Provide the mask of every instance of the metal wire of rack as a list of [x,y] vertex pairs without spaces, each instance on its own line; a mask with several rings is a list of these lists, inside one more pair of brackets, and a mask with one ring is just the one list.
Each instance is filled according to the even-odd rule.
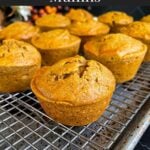
[[21,93],[9,94],[1,94],[0,97],[0,149],[13,150],[17,149],[22,150],[42,149],[43,150],[56,150],[60,149],[65,150],[73,150],[80,149],[93,150],[108,149],[112,147],[112,146],[122,133],[124,130],[144,104],[150,97],[150,63],[144,63],[141,67],[136,76],[132,81],[122,84],[118,85],[111,102],[109,106],[101,117],[95,122],[86,126],[80,127],[68,127],[54,121],[45,114],[40,106],[40,105],[33,93],[30,91],[26,91]]

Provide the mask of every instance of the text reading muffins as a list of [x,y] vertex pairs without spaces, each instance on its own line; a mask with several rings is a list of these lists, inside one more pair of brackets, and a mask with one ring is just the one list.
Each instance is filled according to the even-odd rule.
[[33,36],[39,32],[39,28],[38,27],[34,27],[34,26],[28,23],[19,21],[17,22],[15,22],[11,24],[6,27],[5,27],[1,30],[0,31],[0,40],[9,39],[14,39],[26,41],[30,41],[30,40],[32,37]]
[[30,82],[35,71],[40,68],[41,62],[41,58],[40,54],[34,47],[27,43],[11,39],[9,40],[4,40],[2,44],[0,46],[0,92],[15,92],[22,91],[30,88]]
[[63,29],[56,29],[48,32],[44,32],[37,35],[33,37],[31,41],[34,46],[38,48],[42,55],[44,65],[50,65],[58,61],[59,60],[64,58],[73,56],[77,54],[79,49],[81,39],[75,36],[70,34],[67,30]]
[[110,69],[114,74],[118,83],[121,83],[129,80],[133,78],[134,77],[142,62],[147,50],[147,46],[141,42],[133,38],[123,34],[108,34],[94,41],[95,40],[86,43],[84,46],[84,48],[85,56],[89,59],[94,59],[100,62]]
[[32,90],[38,98],[42,107],[48,115],[57,121],[66,125],[77,126],[81,126],[93,122],[98,119],[100,115],[104,112],[110,101],[112,95],[115,88],[115,79],[112,73],[105,67],[98,62],[91,60],[86,60],[80,56],[72,57],[60,61],[53,66],[45,67],[41,68],[34,77],[31,83]]

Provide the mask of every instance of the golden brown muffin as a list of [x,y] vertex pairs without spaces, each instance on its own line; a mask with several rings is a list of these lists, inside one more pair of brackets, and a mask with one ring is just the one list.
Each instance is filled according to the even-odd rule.
[[43,64],[47,65],[51,65],[59,60],[64,58],[73,56],[77,54],[79,49],[81,39],[75,36],[70,34],[67,30],[63,29],[56,29],[48,32],[44,32],[39,34],[34,37],[33,37],[31,41],[34,46],[38,48],[41,53],[43,60]]
[[28,89],[29,89],[31,80],[35,71],[40,68],[41,62],[41,57],[39,52],[31,45],[27,43],[11,39],[7,40],[4,40],[1,46],[0,47],[0,92],[15,92],[22,91]]
[[150,24],[150,14],[141,18],[141,21],[145,22],[149,22]]
[[11,24],[6,27],[5,27],[1,30],[0,31],[0,40],[9,39],[13,39],[26,41],[30,41],[31,37],[38,33],[39,32],[39,28],[38,27],[34,27],[34,26],[28,23],[19,21],[17,22],[15,22]]
[[134,22],[124,27],[121,27],[117,29],[117,31],[128,35],[137,39],[140,40],[147,45],[148,49],[144,59],[144,61],[150,61],[150,23],[138,21]]
[[82,41],[81,46],[81,48],[82,50],[83,46],[85,43],[93,38],[101,36],[108,33],[109,31],[109,27],[106,25],[102,23],[95,21],[89,20],[91,21],[81,22],[76,22],[72,23],[70,27],[69,26],[69,30],[71,33],[80,37]]
[[36,25],[42,29],[40,30],[47,31],[52,29],[61,28],[65,28],[69,26],[70,24],[70,20],[69,18],[64,16],[60,14],[48,14],[50,15],[45,15],[42,17],[36,20]]
[[116,27],[121,26],[123,26],[129,24],[133,22],[133,18],[134,17],[130,16],[124,12],[116,11],[110,11],[108,12],[107,12],[99,16],[98,19],[99,21],[106,24],[110,26],[112,31],[114,31]]
[[67,58],[58,62],[52,66],[46,67],[41,68],[34,77],[31,83],[32,90],[39,100],[41,105],[47,114],[55,120],[61,123],[66,125],[77,126],[82,126],[88,124],[97,120],[104,111],[108,105],[110,101],[112,95],[115,88],[115,80],[113,74],[105,67],[101,64],[93,60],[87,60],[80,56],[73,57]]
[[93,18],[92,14],[87,11],[83,9],[70,9],[70,10],[66,15],[71,21],[75,21],[84,22],[90,20],[94,19]]
[[76,22],[72,23],[70,27],[69,28],[70,32],[75,35],[83,37],[81,36],[97,36],[107,34],[109,31],[109,27],[106,25],[102,23],[92,20],[84,22]]
[[100,62],[110,69],[112,71],[116,78],[117,83],[121,83],[133,79],[138,70],[142,62],[145,55],[147,49],[146,45],[139,41],[133,38],[123,34],[109,34],[102,37],[97,40],[88,42],[84,45],[84,50],[86,58],[90,59],[94,59]]

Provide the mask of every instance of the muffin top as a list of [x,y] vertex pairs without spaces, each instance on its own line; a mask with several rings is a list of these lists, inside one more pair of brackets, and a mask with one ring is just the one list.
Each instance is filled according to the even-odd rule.
[[85,21],[93,19],[93,18],[92,14],[87,11],[83,9],[70,9],[70,10],[66,15],[70,20],[74,21],[85,22]]
[[79,43],[81,41],[80,38],[76,37],[77,36],[72,35],[67,31],[69,30],[61,29],[54,29],[56,30],[52,30],[47,32],[40,33],[33,37],[31,41],[33,45],[37,47],[38,48],[45,50],[47,50],[61,48],[70,46],[75,43]]
[[145,22],[149,22],[150,24],[150,14],[141,18],[141,21]]
[[[119,34],[110,34],[103,36],[100,38],[96,40],[90,41],[85,44],[84,47],[85,52],[89,52],[90,53],[98,58],[110,58],[111,61],[115,61],[117,59],[120,59],[129,57],[137,54],[142,51],[146,51],[147,49],[146,45],[139,41],[127,35],[122,34],[118,33]],[[112,59],[112,55],[114,57],[115,59]]]
[[132,22],[133,22],[133,17],[126,14],[126,13],[118,11],[110,11],[108,12],[103,14],[98,17],[98,20],[101,22],[108,24],[109,26],[120,25],[126,25]]
[[76,22],[72,23],[70,27],[69,26],[69,30],[72,34],[80,36],[91,36],[100,35],[107,34],[109,31],[109,27],[106,25],[102,23],[95,21],[94,21],[90,20],[92,21],[80,22]]
[[61,28],[66,27],[70,25],[70,21],[69,18],[66,17],[60,14],[48,14],[50,15],[45,15],[42,17],[36,20],[36,25],[40,27],[51,28]]
[[117,31],[128,35],[141,40],[146,41],[150,41],[150,23],[138,21],[137,21],[135,22],[134,22],[126,26],[118,28]]
[[0,46],[0,67],[8,67],[25,66],[31,66],[39,64],[40,60],[41,62],[41,57],[39,52],[31,45],[27,43],[20,41],[12,39],[7,39],[9,40],[4,40]]
[[1,30],[0,31],[0,37],[1,41],[3,39],[11,39],[11,38],[19,40],[27,40],[31,38],[31,37],[39,32],[39,28],[37,27],[35,27],[28,23],[19,21],[17,22],[15,22],[11,24],[6,27],[5,27]]
[[93,60],[87,60],[81,56],[74,56],[76,57],[71,57],[60,61],[53,65],[54,66],[45,67],[41,68],[37,73],[33,79],[31,85],[33,91],[40,97],[41,97],[47,101],[50,101],[55,103],[59,103],[67,104],[75,106],[84,105],[94,103],[101,100],[102,99],[106,98],[111,95],[110,94],[115,88],[115,81],[114,77],[110,71],[100,63]]

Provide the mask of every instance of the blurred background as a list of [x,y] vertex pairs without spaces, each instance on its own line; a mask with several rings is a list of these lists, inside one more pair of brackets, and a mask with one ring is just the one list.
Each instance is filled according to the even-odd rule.
[[132,6],[95,6],[77,7],[59,6],[53,7],[55,6],[11,6],[9,7],[0,7],[0,25],[3,26],[7,25],[8,24],[17,20],[23,20],[28,21],[34,23],[35,20],[40,17],[47,14],[56,13],[64,13],[68,12],[71,8],[83,8],[89,11],[96,16],[107,11],[114,10],[124,11],[133,16],[134,16],[135,20],[139,19],[143,16],[147,14],[150,14],[150,6],[140,6],[135,8]]

